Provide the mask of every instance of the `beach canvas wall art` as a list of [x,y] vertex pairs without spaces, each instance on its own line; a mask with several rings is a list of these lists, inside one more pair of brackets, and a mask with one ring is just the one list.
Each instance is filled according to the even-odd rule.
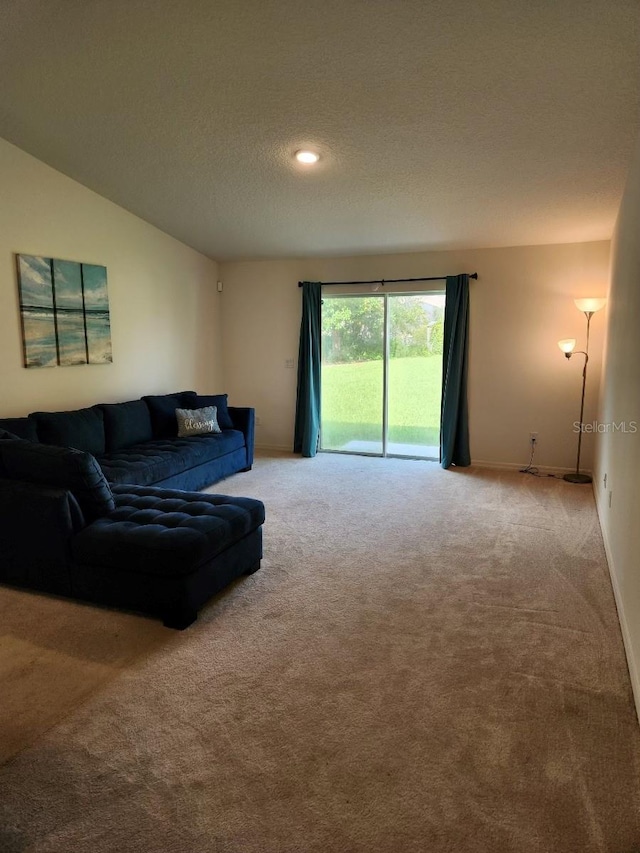
[[19,294],[23,335],[24,361],[26,367],[45,367],[112,363],[110,320],[106,268],[102,266],[22,254],[17,256]]

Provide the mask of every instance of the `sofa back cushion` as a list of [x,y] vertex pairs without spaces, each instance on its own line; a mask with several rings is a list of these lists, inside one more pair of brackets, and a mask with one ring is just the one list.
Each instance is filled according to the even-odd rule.
[[229,429],[234,429],[234,425],[228,411],[228,394],[221,394],[219,395],[196,395],[197,404],[194,408],[199,408],[215,406],[217,410],[217,418],[219,426],[222,430]]
[[54,412],[33,412],[29,417],[36,421],[38,434],[40,441],[46,444],[64,447],[71,447],[95,455],[103,454],[106,448],[103,412],[99,407],[95,406],[72,411]]
[[114,404],[100,404],[99,408],[103,411],[106,446],[106,451],[115,451],[154,439],[149,408],[143,400],[136,400]]
[[13,435],[26,440],[37,442],[38,438],[36,423],[32,418],[24,417],[26,418],[10,418],[0,419],[0,429],[13,434]]
[[[41,444],[19,439],[0,441],[0,468],[5,476],[9,478],[67,490],[74,495],[87,521],[91,521],[108,514],[115,509],[115,502],[110,488],[96,460],[91,454],[72,448]],[[33,535],[39,535],[35,529]]]
[[177,437],[177,427],[176,408],[191,409],[199,408],[196,404],[197,395],[193,390],[164,395],[149,395],[142,398],[149,409],[154,438],[164,439]]

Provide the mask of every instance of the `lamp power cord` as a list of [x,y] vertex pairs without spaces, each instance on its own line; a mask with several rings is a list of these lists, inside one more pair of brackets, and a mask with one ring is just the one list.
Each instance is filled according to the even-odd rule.
[[535,450],[537,441],[533,436],[530,440],[531,452],[528,464],[523,468],[518,470],[519,472],[541,478],[550,478],[563,479],[560,476],[552,473],[541,473],[538,467],[533,465]]

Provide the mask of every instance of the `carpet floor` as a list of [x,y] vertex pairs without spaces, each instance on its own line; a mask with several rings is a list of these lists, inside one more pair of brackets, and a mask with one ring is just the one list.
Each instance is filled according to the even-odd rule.
[[427,853],[632,853],[640,850],[640,736],[591,488],[514,473],[474,469],[444,472],[434,463],[323,454],[311,461],[276,453],[259,459],[254,468],[208,490],[257,497],[267,503],[263,570],[234,584],[210,603],[186,632],[173,632],[148,619],[0,586],[0,852],[7,853]]

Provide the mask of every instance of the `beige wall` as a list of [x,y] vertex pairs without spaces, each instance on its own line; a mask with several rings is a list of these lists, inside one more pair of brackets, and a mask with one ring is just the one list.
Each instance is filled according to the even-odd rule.
[[[640,433],[605,432],[598,435],[594,487],[624,637],[637,706],[640,714]],[[612,266],[600,420],[604,424],[637,423],[640,430],[640,256],[640,149],[639,145],[629,176],[612,244]]]
[[[4,141],[0,140],[0,417],[24,415],[33,410],[73,408],[102,401],[120,401],[151,393],[194,388],[215,393],[221,389],[220,296],[216,291],[217,264]],[[25,253],[101,264],[107,267],[112,329],[113,364],[105,365],[27,369],[23,368],[15,253]]]
[[[327,259],[221,263],[220,275],[223,280],[225,383],[232,399],[244,405],[255,405],[262,424],[257,428],[258,445],[291,449],[295,408],[296,370],[284,367],[287,359],[297,361],[301,298],[297,280],[342,280],[428,276],[477,271],[480,279],[471,282],[471,336],[469,392],[472,459],[476,462],[522,466],[528,459],[528,436],[532,429],[540,434],[536,460],[541,466],[570,469],[574,463],[577,439],[571,428],[579,413],[581,382],[581,360],[566,361],[557,347],[558,338],[577,337],[579,346],[584,345],[584,316],[573,306],[573,297],[605,294],[608,279],[609,242]],[[592,328],[590,373],[585,421],[595,419],[604,323],[603,313],[594,317]],[[592,456],[592,436],[584,439],[584,467],[589,468]]]

